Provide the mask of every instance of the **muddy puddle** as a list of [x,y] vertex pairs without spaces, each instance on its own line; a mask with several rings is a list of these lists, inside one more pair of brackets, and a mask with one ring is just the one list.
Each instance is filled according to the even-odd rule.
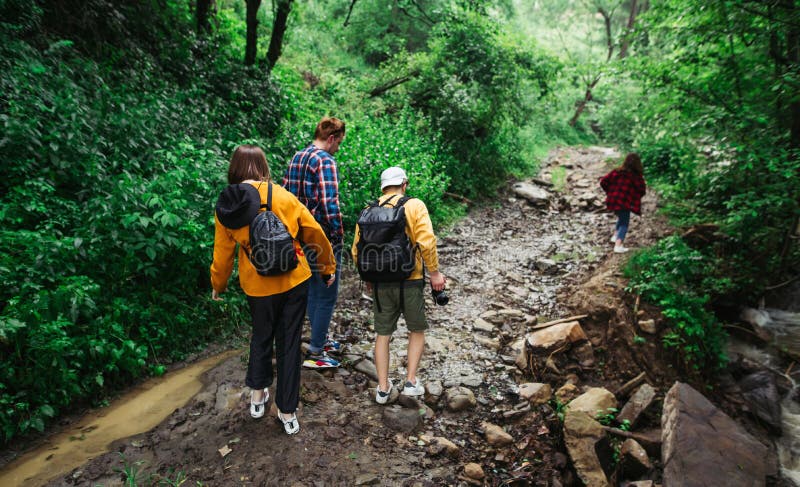
[[114,441],[147,431],[156,426],[175,410],[187,402],[202,389],[201,374],[241,351],[228,351],[146,382],[134,388],[107,407],[90,413],[69,428],[50,438],[41,446],[26,453],[0,470],[0,486],[38,486],[69,471],[106,452]]

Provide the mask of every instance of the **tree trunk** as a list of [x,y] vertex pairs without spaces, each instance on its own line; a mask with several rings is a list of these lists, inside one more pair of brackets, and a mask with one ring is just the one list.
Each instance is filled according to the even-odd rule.
[[623,59],[627,56],[627,52],[630,44],[630,36],[632,35],[635,23],[637,12],[638,4],[637,0],[631,0],[630,11],[625,33],[623,37],[618,58]]
[[288,18],[291,8],[292,0],[277,0],[277,13],[276,11],[267,57],[268,66],[266,70],[271,71],[281,54],[283,40],[287,25]]
[[572,118],[569,123],[570,126],[575,126],[579,118],[587,106],[588,102],[592,100],[592,90],[600,80],[600,76],[597,76],[589,85],[586,90],[584,99],[581,100],[578,104],[575,112]]
[[200,34],[204,34],[210,32],[211,28],[210,21],[210,16],[212,9],[213,0],[196,0],[196,8],[197,32]]
[[257,28],[258,24],[257,15],[262,0],[246,0],[246,24],[247,28],[246,35],[246,44],[244,65],[249,66],[254,65],[257,55]]

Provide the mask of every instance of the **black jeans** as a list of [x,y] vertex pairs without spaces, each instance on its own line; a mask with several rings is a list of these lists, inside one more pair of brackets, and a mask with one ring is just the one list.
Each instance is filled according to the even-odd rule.
[[272,357],[274,348],[278,375],[275,397],[276,405],[280,411],[287,414],[296,411],[299,401],[301,362],[300,348],[302,325],[305,316],[308,293],[308,280],[284,293],[263,297],[247,297],[251,312],[253,326],[248,367],[245,384],[252,389],[263,389],[271,386],[273,379]]

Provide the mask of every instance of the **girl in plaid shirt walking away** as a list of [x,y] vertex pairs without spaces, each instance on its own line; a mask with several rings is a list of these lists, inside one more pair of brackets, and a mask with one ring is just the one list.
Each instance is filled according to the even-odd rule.
[[641,216],[641,200],[646,192],[646,185],[643,176],[643,167],[639,154],[629,153],[620,167],[614,169],[600,179],[600,185],[606,193],[606,205],[608,210],[614,212],[617,216],[617,223],[612,238],[615,253],[623,253],[629,251],[623,244],[628,229],[631,212]]

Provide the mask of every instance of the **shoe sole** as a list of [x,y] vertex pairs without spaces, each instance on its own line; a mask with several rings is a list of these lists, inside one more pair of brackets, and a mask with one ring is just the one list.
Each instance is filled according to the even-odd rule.
[[406,396],[415,397],[422,396],[424,395],[424,391],[420,392],[415,392],[417,391],[412,392],[408,392],[402,391],[401,394]]
[[303,367],[305,368],[314,369],[320,369],[337,368],[340,366],[338,365],[325,365],[309,364],[303,363]]

